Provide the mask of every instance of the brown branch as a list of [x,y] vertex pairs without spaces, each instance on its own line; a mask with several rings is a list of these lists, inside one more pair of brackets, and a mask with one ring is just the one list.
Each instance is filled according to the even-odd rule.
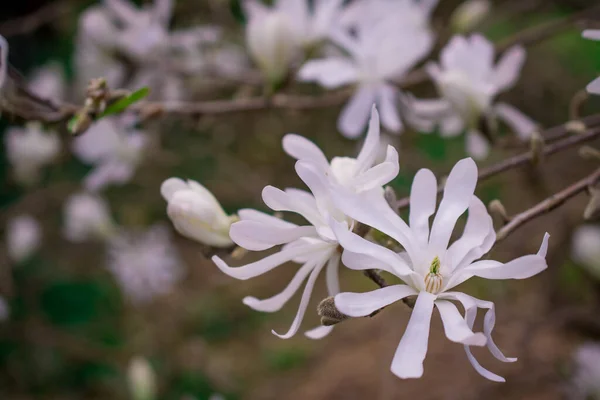
[[25,16],[0,23],[0,34],[6,37],[31,33],[40,27],[53,21],[69,12],[71,8],[68,1],[52,1],[45,6],[40,8],[34,12]]
[[497,233],[496,243],[506,238],[511,233],[521,226],[541,215],[550,212],[563,204],[568,200],[580,193],[586,190],[590,186],[600,180],[600,169],[598,169],[588,176],[578,181],[561,191],[553,195],[527,210],[512,217],[509,223],[499,230]]

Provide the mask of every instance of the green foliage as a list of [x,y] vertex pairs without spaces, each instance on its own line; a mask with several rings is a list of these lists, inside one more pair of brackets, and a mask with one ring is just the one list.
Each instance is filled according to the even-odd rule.
[[147,87],[143,87],[109,105],[105,110],[98,118],[103,118],[112,115],[120,113],[124,111],[133,104],[140,101],[146,97],[150,94],[150,89]]
[[264,354],[264,358],[269,368],[275,371],[284,371],[303,366],[308,361],[308,356],[305,350],[297,347],[282,347],[284,348],[270,350]]

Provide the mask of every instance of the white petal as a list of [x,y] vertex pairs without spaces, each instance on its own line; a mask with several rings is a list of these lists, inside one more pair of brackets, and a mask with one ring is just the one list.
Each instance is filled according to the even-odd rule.
[[158,21],[164,26],[168,28],[169,22],[172,16],[174,5],[174,0],[155,0],[154,14]]
[[[308,197],[303,195],[299,195],[300,191],[292,191],[288,189],[285,192],[277,188],[270,186],[266,186],[262,192],[262,196],[263,200],[268,207],[275,211],[288,211],[298,213],[308,220],[313,225],[318,226],[320,223],[320,217],[315,200],[309,193]],[[308,202],[307,200],[311,200],[313,202]]]
[[246,220],[232,224],[229,234],[232,240],[238,245],[246,249],[254,251],[260,251],[268,249],[276,245],[285,244],[304,237],[317,237],[317,232],[315,226],[301,226],[289,228],[281,228],[254,221]]
[[134,8],[130,2],[122,0],[104,0],[104,3],[107,7],[116,17],[120,19],[126,23],[130,23],[134,24],[139,18],[139,11]]
[[398,152],[393,146],[389,145],[388,144],[385,161],[369,169],[355,178],[353,183],[358,192],[371,190],[376,188],[380,188],[394,179],[398,175],[399,171]]
[[309,338],[310,339],[316,340],[321,339],[328,335],[333,330],[334,326],[319,326],[317,327],[305,332],[305,336]]
[[498,91],[502,91],[508,89],[514,85],[518,79],[526,57],[526,51],[521,45],[515,46],[506,51],[497,64],[494,72],[493,81],[498,89]]
[[423,245],[427,245],[429,238],[429,219],[434,213],[436,208],[437,190],[437,183],[435,175],[429,169],[421,169],[416,174],[413,181],[410,193],[410,210],[409,221],[410,227],[419,243]]
[[369,117],[372,105],[375,103],[376,91],[371,87],[365,86],[361,86],[344,107],[338,119],[338,128],[344,136],[351,139],[356,138],[362,133]]
[[290,299],[294,295],[305,280],[315,267],[315,261],[309,261],[304,264],[297,272],[284,290],[278,294],[270,298],[262,300],[249,296],[243,299],[244,304],[255,310],[265,312],[275,312],[280,310]]
[[381,112],[381,121],[383,126],[390,132],[400,132],[402,129],[402,124],[398,109],[398,96],[397,89],[388,85],[382,85],[377,91],[377,103]]
[[499,103],[494,106],[494,110],[498,117],[502,119],[521,140],[529,140],[533,132],[537,130],[538,126],[533,120],[511,105],[504,103]]
[[341,256],[340,252],[336,250],[333,253],[328,262],[326,269],[326,283],[328,291],[328,296],[334,296],[340,292],[339,279],[339,265]]
[[376,311],[393,303],[411,295],[416,295],[417,293],[414,289],[406,285],[394,285],[364,293],[355,293],[347,292],[336,295],[334,299],[336,308],[342,313],[351,317],[361,317],[369,315]]
[[467,132],[466,137],[466,149],[467,153],[475,159],[480,160],[484,159],[488,156],[490,149],[490,145],[486,138],[482,134],[477,131],[471,131]]
[[247,220],[259,222],[276,227],[283,228],[289,228],[296,227],[297,225],[286,221],[282,219],[257,210],[251,209],[240,209],[237,213],[241,220]]
[[160,190],[161,194],[166,201],[169,201],[177,191],[182,190],[187,190],[188,186],[186,182],[181,179],[177,178],[169,178],[162,183]]
[[440,130],[441,136],[446,137],[454,137],[460,135],[464,131],[465,127],[464,122],[458,114],[454,114],[442,119],[440,125]]
[[298,79],[302,81],[312,81],[317,82],[326,89],[332,89],[355,82],[358,77],[357,69],[348,59],[342,58],[326,58],[328,59],[313,60],[309,61],[302,66],[298,73]]
[[590,30],[592,29],[583,31],[582,36],[587,39],[596,40],[600,40],[600,30]]
[[591,93],[596,94],[600,94],[600,78],[597,78],[589,84],[587,85],[586,90]]
[[460,161],[455,165],[450,173],[445,186],[443,197],[433,223],[430,236],[430,251],[439,255],[444,254],[446,250],[453,230],[457,220],[467,209],[473,195],[477,181],[477,167],[474,161],[470,157]]
[[449,340],[467,345],[476,346],[484,346],[486,343],[486,337],[481,333],[474,333],[468,325],[456,307],[451,302],[437,299],[435,303],[440,313],[446,335]]
[[361,150],[356,159],[357,161],[357,170],[361,172],[365,171],[374,165],[379,150],[380,136],[380,121],[376,106],[373,103],[371,110],[371,116],[369,121],[368,130]]
[[423,362],[426,356],[427,350],[431,318],[436,296],[427,292],[420,292],[407,327],[397,349],[392,362],[391,371],[401,378],[418,378],[422,376],[423,372]]
[[301,136],[294,134],[286,134],[283,139],[283,148],[286,153],[297,160],[302,160],[311,162],[320,168],[327,170],[329,164],[325,156],[318,146],[311,141]]

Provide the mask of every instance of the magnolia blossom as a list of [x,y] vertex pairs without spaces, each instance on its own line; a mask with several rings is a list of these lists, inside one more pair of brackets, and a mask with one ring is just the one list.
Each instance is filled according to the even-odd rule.
[[[350,138],[356,138],[361,134],[367,122],[372,104],[376,103],[381,113],[382,124],[389,131],[400,132],[403,128],[398,111],[398,90],[389,82],[402,78],[416,64],[428,54],[433,44],[433,36],[430,30],[400,24],[391,16],[374,24],[359,25],[354,31],[338,30],[332,35],[332,40],[347,52],[347,56],[331,56],[327,58],[308,61],[298,72],[298,78],[302,81],[315,81],[328,90],[351,84],[356,85],[356,91],[342,111],[338,120],[338,128],[343,135]],[[398,4],[409,4],[404,1]]]
[[61,65],[58,63],[49,63],[49,64],[34,70],[29,79],[28,86],[31,91],[43,99],[51,99],[64,100],[66,96],[66,80],[64,72]]
[[571,253],[573,260],[579,263],[598,279],[600,279],[600,227],[592,225],[585,225],[578,228],[575,232],[573,236]]
[[156,225],[144,232],[126,232],[111,237],[109,242],[108,257],[108,269],[112,272],[123,291],[134,304],[144,304],[149,302],[156,296],[161,296],[170,292],[176,283],[184,277],[185,271],[179,255],[170,238],[169,231],[162,226]]
[[39,182],[41,169],[53,162],[59,153],[61,144],[58,135],[54,132],[46,132],[42,130],[42,126],[37,123],[30,123],[23,127],[12,127],[8,129],[5,135],[5,146],[8,160],[13,167],[14,177],[16,181],[27,186]]
[[[436,212],[437,181],[431,170],[423,169],[416,174],[411,190],[409,224],[405,223],[388,205],[386,201],[370,192],[356,194],[339,187],[332,191],[333,203],[348,216],[385,234],[397,241],[406,251],[399,253],[369,241],[354,233],[342,222],[334,222],[332,226],[337,239],[344,250],[342,258],[344,265],[354,270],[381,269],[398,277],[406,284],[397,284],[365,293],[342,293],[335,296],[335,304],[340,312],[353,317],[366,316],[379,309],[409,296],[417,296],[410,320],[392,362],[391,371],[401,378],[417,378],[423,375],[423,364],[427,351],[430,322],[434,306],[438,308],[448,339],[464,345],[469,360],[478,373],[492,381],[503,381],[504,379],[482,367],[471,353],[470,346],[486,346],[499,361],[512,362],[517,359],[505,357],[492,340],[492,332],[495,322],[494,304],[452,290],[458,285],[474,276],[490,279],[524,279],[539,273],[547,267],[545,259],[549,236],[545,234],[539,253],[518,258],[505,264],[491,259],[476,261],[490,250],[496,238],[492,220],[484,205],[474,194],[477,178],[477,168],[472,159],[464,159],[456,164],[447,179],[442,200]],[[458,218],[468,210],[468,217],[462,236],[449,246],[450,239]],[[487,309],[482,334],[472,331],[478,308]],[[451,301],[460,302],[466,311],[464,317]],[[430,230],[429,219],[435,214]]]
[[469,154],[478,159],[486,157],[489,151],[489,144],[482,134],[479,128],[482,119],[499,117],[521,138],[528,139],[536,128],[536,124],[529,118],[511,105],[504,103],[493,104],[494,99],[499,93],[512,87],[517,80],[526,55],[524,48],[520,46],[514,46],[507,50],[501,59],[494,65],[494,45],[478,33],[467,38],[460,36],[453,37],[441,53],[441,65],[431,61],[427,66],[427,71],[435,83],[442,97],[438,100],[417,100],[412,103],[413,123],[417,128],[427,131],[432,130],[435,124],[439,123],[441,136],[455,136],[467,130],[467,150]]
[[80,242],[92,239],[108,239],[115,231],[115,226],[110,214],[109,208],[106,202],[96,195],[85,193],[78,193],[68,198],[64,206],[64,235],[69,241],[76,242]]
[[28,215],[21,215],[9,220],[6,230],[6,243],[8,255],[11,260],[16,263],[20,263],[26,261],[37,251],[41,244],[42,232],[38,222],[32,217]]
[[85,177],[84,184],[86,189],[95,192],[111,184],[123,184],[128,182],[133,176],[137,167],[143,159],[143,154],[149,139],[143,132],[130,128],[126,120],[109,117],[95,122],[85,133],[74,140],[72,150],[83,162],[94,165],[92,172]]
[[569,394],[568,398],[575,400],[596,400],[600,399],[600,346],[598,343],[588,342],[579,346],[574,354],[574,362],[573,371],[570,383],[573,391]]
[[[302,283],[306,282],[297,314],[288,332],[284,334],[273,333],[284,339],[292,337],[298,330],[307,308],[316,281],[322,270],[326,269],[326,280],[328,291],[331,296],[339,293],[338,269],[340,260],[339,243],[330,226],[330,218],[352,226],[353,222],[330,202],[327,178],[337,181],[352,192],[373,192],[373,196],[383,197],[381,186],[395,177],[386,164],[374,165],[373,147],[379,147],[374,141],[379,137],[379,122],[377,111],[373,110],[370,133],[358,158],[337,159],[347,167],[352,166],[349,171],[339,166],[335,159],[329,164],[318,148],[310,142],[295,135],[288,135],[284,140],[284,147],[288,153],[300,160],[296,164],[296,171],[312,193],[297,189],[281,190],[271,186],[266,186],[261,194],[265,203],[271,210],[297,213],[309,223],[301,225],[294,224],[255,210],[245,209],[239,211],[240,220],[231,226],[230,235],[233,241],[243,248],[254,251],[266,250],[278,245],[283,245],[281,250],[258,261],[239,267],[230,267],[216,255],[213,260],[225,274],[241,280],[246,280],[263,274],[291,260],[302,265],[287,287],[280,293],[268,299],[260,300],[254,297],[245,297],[243,303],[256,310],[266,312],[279,311],[299,289]],[[314,339],[322,338],[331,331],[332,327],[320,326],[305,333],[307,337]],[[391,146],[388,150],[390,156],[388,162],[397,161],[395,150]]]
[[178,178],[168,178],[161,186],[161,194],[168,203],[167,212],[177,231],[188,238],[210,246],[219,247],[228,247],[234,244],[229,236],[230,225],[236,220],[237,216],[228,216],[212,193],[199,183],[192,180],[184,181]]
[[[597,78],[597,79],[591,82],[587,87],[587,91],[591,93],[598,94],[600,94],[600,78]],[[585,30],[583,33],[583,37],[587,39],[596,40],[600,40],[600,30]]]

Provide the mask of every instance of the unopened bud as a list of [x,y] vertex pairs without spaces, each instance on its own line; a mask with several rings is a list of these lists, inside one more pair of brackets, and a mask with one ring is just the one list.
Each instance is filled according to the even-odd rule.
[[590,187],[589,190],[590,198],[588,203],[584,211],[583,216],[585,220],[592,220],[598,218],[600,215],[600,188]]
[[327,297],[318,304],[317,311],[318,314],[321,318],[321,324],[325,326],[331,326],[336,324],[342,322],[350,317],[342,313],[336,308],[335,304],[334,297]]
[[576,134],[582,134],[586,132],[587,128],[585,124],[581,121],[577,120],[573,120],[566,123],[565,124],[565,128],[569,133]]
[[531,136],[530,145],[532,156],[531,161],[533,165],[539,165],[543,161],[544,155],[544,146],[545,144],[544,139],[539,132],[533,132]]
[[482,20],[489,14],[491,8],[491,2],[488,0],[467,0],[457,7],[450,17],[450,22],[454,32],[461,33],[470,31],[483,21]]
[[489,203],[488,208],[489,212],[494,216],[498,216],[502,221],[504,223],[508,222],[510,219],[503,204],[502,204],[500,200],[496,199],[494,199]]
[[587,159],[593,159],[600,160],[600,151],[590,146],[585,145],[587,146],[582,146],[579,150],[579,155],[584,158]]
[[136,357],[130,362],[128,370],[128,381],[131,395],[134,400],[152,400],[156,399],[156,379],[154,371],[148,361],[144,358]]

